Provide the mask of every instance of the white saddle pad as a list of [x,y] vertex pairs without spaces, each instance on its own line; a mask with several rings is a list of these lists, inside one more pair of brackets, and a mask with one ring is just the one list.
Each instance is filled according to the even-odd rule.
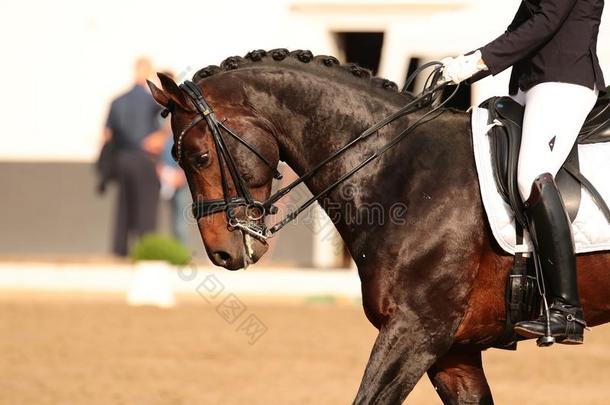
[[[472,112],[472,129],[474,153],[483,203],[493,234],[501,248],[512,255],[518,252],[529,252],[533,251],[531,241],[526,232],[524,245],[516,245],[515,226],[515,219],[509,205],[505,203],[497,189],[492,170],[490,143],[487,135],[490,127],[487,123],[488,119],[488,110],[481,108],[474,108]],[[580,208],[573,224],[573,230],[576,253],[581,253],[610,250],[610,224],[585,188],[583,188]],[[580,167],[582,174],[588,178],[602,196],[606,202],[610,202],[610,142],[591,145],[579,145]]]

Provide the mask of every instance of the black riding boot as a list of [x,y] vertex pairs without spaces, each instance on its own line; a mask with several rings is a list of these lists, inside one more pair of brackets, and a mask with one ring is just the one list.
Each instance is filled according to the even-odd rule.
[[[551,174],[547,173],[538,176],[532,186],[531,195],[525,203],[525,210],[530,234],[539,254],[542,270],[546,284],[552,298],[550,309],[550,326],[551,334],[558,343],[573,344],[579,344],[583,342],[583,331],[586,326],[584,319],[577,288],[576,265],[573,240],[570,222],[558,189]],[[546,332],[546,320],[543,314],[537,320],[520,322],[515,325],[514,331],[522,336],[529,338],[544,336]]]

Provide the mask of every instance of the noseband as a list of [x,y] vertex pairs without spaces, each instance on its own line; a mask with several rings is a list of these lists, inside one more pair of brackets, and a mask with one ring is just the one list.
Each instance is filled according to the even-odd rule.
[[[394,146],[420,125],[430,121],[442,113],[442,108],[458,91],[459,85],[447,99],[421,116],[400,133],[330,185],[297,208],[289,213],[284,218],[268,229],[264,222],[266,216],[276,214],[277,208],[273,205],[297,186],[310,178],[327,164],[353,146],[401,117],[430,106],[442,96],[442,90],[448,83],[439,83],[442,66],[439,62],[431,62],[420,67],[406,82],[410,83],[422,70],[432,66],[436,66],[421,94],[401,109],[364,131],[357,137],[325,159],[287,186],[280,189],[263,202],[254,200],[245,181],[238,171],[236,163],[228,149],[222,134],[228,134],[248,149],[268,166],[276,180],[283,177],[266,157],[233,131],[217,119],[198,86],[189,80],[179,86],[194,104],[198,114],[180,133],[175,143],[175,159],[180,164],[182,160],[183,138],[187,133],[201,122],[205,120],[211,132],[218,158],[223,192],[223,199],[197,200],[192,205],[193,216],[198,220],[210,215],[224,211],[226,215],[229,230],[240,230],[262,241],[274,235],[318,199],[330,193],[333,189]],[[235,196],[230,195],[228,179],[225,170],[225,164],[236,190]],[[236,210],[244,206],[247,219],[236,217]],[[172,109],[170,105],[162,114],[165,118]]]

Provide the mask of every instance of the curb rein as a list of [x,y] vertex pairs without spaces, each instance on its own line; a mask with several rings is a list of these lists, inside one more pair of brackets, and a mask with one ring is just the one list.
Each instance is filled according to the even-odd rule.
[[[433,108],[384,145],[319,193],[308,200],[299,207],[288,213],[285,217],[268,229],[264,223],[264,217],[278,213],[274,204],[289,193],[293,189],[313,176],[324,166],[353,146],[399,118],[430,106],[442,97],[442,89],[449,83],[441,81],[442,64],[438,62],[430,62],[417,69],[408,80],[404,87],[403,92],[421,71],[431,66],[436,66],[428,78],[423,90],[415,99],[399,110],[365,130],[357,137],[329,156],[290,184],[278,190],[263,202],[254,200],[245,181],[240,175],[233,157],[229,151],[222,135],[223,130],[256,155],[273,173],[274,179],[280,180],[282,176],[269,160],[251,145],[217,119],[214,112],[205,99],[203,93],[196,84],[188,80],[179,86],[193,103],[199,114],[180,132],[175,145],[175,161],[180,164],[182,159],[182,145],[184,136],[204,119],[211,132],[218,158],[223,192],[223,199],[196,200],[192,206],[193,217],[198,221],[206,216],[225,211],[229,231],[238,229],[263,242],[272,237],[318,199],[326,195],[369,163],[377,158],[394,146],[420,125],[428,122],[442,114],[442,107],[455,96],[460,86],[457,86],[447,99]],[[229,184],[225,169],[225,164],[236,190],[236,196],[230,196]],[[237,218],[235,214],[236,209],[242,206],[246,208],[247,220]],[[165,118],[174,109],[172,104],[160,114]],[[423,119],[437,113],[429,119]],[[262,222],[262,226],[253,222]]]

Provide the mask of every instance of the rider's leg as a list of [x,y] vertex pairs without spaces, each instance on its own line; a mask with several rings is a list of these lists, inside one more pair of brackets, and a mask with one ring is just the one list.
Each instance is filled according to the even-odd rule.
[[[576,266],[570,222],[554,179],[573,146],[586,117],[595,104],[597,93],[583,86],[561,83],[543,83],[532,88],[526,94],[526,106],[522,142],[518,172],[519,190],[524,200],[530,233],[539,253],[543,272],[552,299],[550,320],[552,333],[561,343],[582,343],[583,319],[576,281]],[[516,332],[527,337],[541,336],[545,334],[546,325],[543,317],[538,320],[518,323],[515,328]]]
[[[551,174],[545,173],[537,178],[534,182],[529,199],[525,203],[529,230],[538,252],[543,273],[547,288],[552,298],[549,317],[551,333],[560,343],[581,343],[583,339],[584,320],[577,287],[576,264],[570,221],[566,212],[559,192]],[[546,329],[546,320],[543,316],[537,320],[520,322],[516,324],[515,331],[524,337],[537,337],[545,335]]]
[[597,99],[597,92],[583,86],[564,83],[542,83],[525,92],[525,112],[518,170],[518,182],[519,190],[524,201],[528,200],[533,182],[540,174],[549,173],[555,176],[565,161],[571,150],[586,118],[594,106]]

